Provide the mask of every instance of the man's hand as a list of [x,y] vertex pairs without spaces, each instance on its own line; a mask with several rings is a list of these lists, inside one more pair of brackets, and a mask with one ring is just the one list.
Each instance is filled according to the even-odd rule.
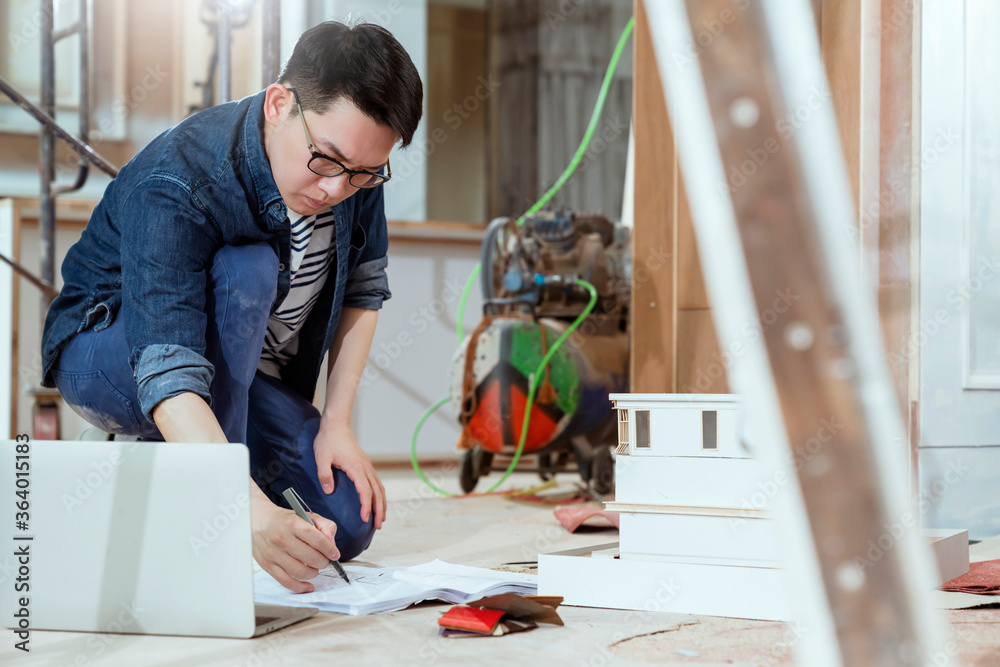
[[369,458],[358,444],[349,426],[337,423],[322,423],[314,443],[314,448],[319,480],[325,493],[330,494],[334,489],[334,480],[332,466],[342,470],[354,484],[359,494],[361,502],[361,519],[367,522],[374,509],[374,524],[377,529],[381,529],[386,513],[386,499],[384,487],[379,479]]
[[257,489],[258,494],[252,494],[251,509],[253,556],[259,565],[285,587],[296,593],[306,593],[314,591],[314,585],[306,581],[317,576],[318,572],[329,565],[329,561],[339,559],[340,555],[334,541],[337,527],[335,523],[315,513],[309,513],[317,528],[311,526],[292,511],[275,505],[251,482],[252,489]]

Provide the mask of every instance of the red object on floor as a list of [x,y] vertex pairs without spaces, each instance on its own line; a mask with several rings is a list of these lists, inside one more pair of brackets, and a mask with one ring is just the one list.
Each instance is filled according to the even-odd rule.
[[619,528],[619,513],[615,511],[604,510],[591,507],[576,507],[572,508],[563,508],[555,510],[554,514],[557,520],[570,532],[575,532],[586,520],[596,517],[604,520],[615,528]]
[[1000,559],[987,561],[970,563],[970,568],[969,572],[943,584],[941,590],[986,595],[1000,595]]
[[454,606],[439,618],[438,624],[444,628],[486,634],[492,633],[505,612],[502,610],[461,606]]

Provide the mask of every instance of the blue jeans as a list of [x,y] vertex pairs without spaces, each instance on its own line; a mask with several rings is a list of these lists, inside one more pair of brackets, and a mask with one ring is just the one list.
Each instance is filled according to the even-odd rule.
[[[256,371],[271,307],[276,295],[277,258],[270,246],[263,242],[244,246],[224,246],[215,255],[208,275],[206,357],[216,369],[210,389],[213,411],[229,441],[246,443],[250,453],[251,477],[274,504],[288,508],[281,492],[293,485],[313,511],[337,523],[336,542],[342,560],[351,560],[367,548],[374,534],[373,510],[367,523],[360,519],[360,497],[352,481],[340,470],[334,469],[335,490],[327,496],[320,485],[312,446],[320,424],[320,412],[281,381]],[[156,425],[146,420],[139,409],[136,383],[128,360],[129,350],[121,317],[117,317],[108,327],[100,330],[90,329],[74,336],[62,350],[52,373],[65,402],[87,421],[107,432],[163,441]]]

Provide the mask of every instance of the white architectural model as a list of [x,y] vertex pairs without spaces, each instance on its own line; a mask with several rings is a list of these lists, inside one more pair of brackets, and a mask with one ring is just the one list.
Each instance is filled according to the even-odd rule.
[[619,415],[619,444],[616,463],[617,499],[606,508],[621,511],[621,558],[731,566],[774,568],[777,564],[777,550],[766,507],[780,489],[775,482],[763,483],[758,464],[741,442],[741,418],[739,397],[732,395],[642,395],[615,394],[611,396]]
[[539,556],[539,593],[564,595],[566,604],[663,611],[774,620],[787,620],[783,585],[772,521],[768,518],[767,506],[782,489],[775,482],[765,483],[758,464],[741,441],[741,409],[739,396],[694,394],[614,394],[610,397],[619,413],[619,446],[616,453],[616,500],[605,505],[620,512],[620,547],[585,551],[589,553],[569,552]]
[[[563,595],[564,604],[772,620],[790,620],[775,526],[768,512],[777,497],[798,481],[783,471],[767,473],[742,442],[741,401],[737,395],[675,394],[611,394],[619,416],[619,445],[616,451],[616,499],[605,506],[620,513],[620,543],[539,556],[539,595]],[[926,531],[937,553],[942,583],[969,570],[966,531]]]

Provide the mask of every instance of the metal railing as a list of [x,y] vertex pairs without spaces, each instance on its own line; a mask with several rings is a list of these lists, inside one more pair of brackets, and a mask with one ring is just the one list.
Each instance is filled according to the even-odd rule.
[[[93,22],[92,0],[78,0],[78,17],[75,23],[59,31],[54,30],[54,0],[41,0],[41,93],[40,106],[35,106],[0,76],[0,90],[40,123],[40,165],[41,179],[39,231],[40,239],[40,276],[36,276],[18,263],[0,253],[0,259],[42,291],[42,313],[46,311],[50,302],[57,294],[55,287],[55,198],[60,195],[80,190],[86,182],[91,164],[114,178],[118,170],[88,145],[91,120],[90,86],[91,74],[90,46]],[[55,121],[55,43],[77,34],[79,41],[79,137],[73,136]],[[76,175],[72,183],[58,186],[55,171],[56,152],[55,141],[57,137],[63,140],[79,155]]]
[[[42,313],[46,311],[50,302],[58,293],[55,287],[55,197],[80,190],[87,181],[91,165],[114,179],[119,170],[89,145],[89,133],[91,122],[91,41],[93,29],[93,0],[79,0],[77,22],[57,32],[54,28],[55,0],[40,0],[42,21],[41,30],[41,105],[35,105],[0,75],[0,91],[40,123],[40,171],[41,175],[39,228],[40,234],[40,275],[36,275],[14,260],[0,253],[0,259],[43,293]],[[79,129],[76,137],[55,121],[55,61],[54,52],[56,43],[74,35],[79,36]],[[262,85],[266,87],[277,80],[280,66],[280,0],[262,0]],[[231,31],[235,27],[230,19],[233,8],[223,0],[215,5],[219,15],[217,38],[218,60],[218,104],[229,100]],[[70,184],[59,185],[56,181],[56,137],[62,140],[79,155],[76,176]]]

